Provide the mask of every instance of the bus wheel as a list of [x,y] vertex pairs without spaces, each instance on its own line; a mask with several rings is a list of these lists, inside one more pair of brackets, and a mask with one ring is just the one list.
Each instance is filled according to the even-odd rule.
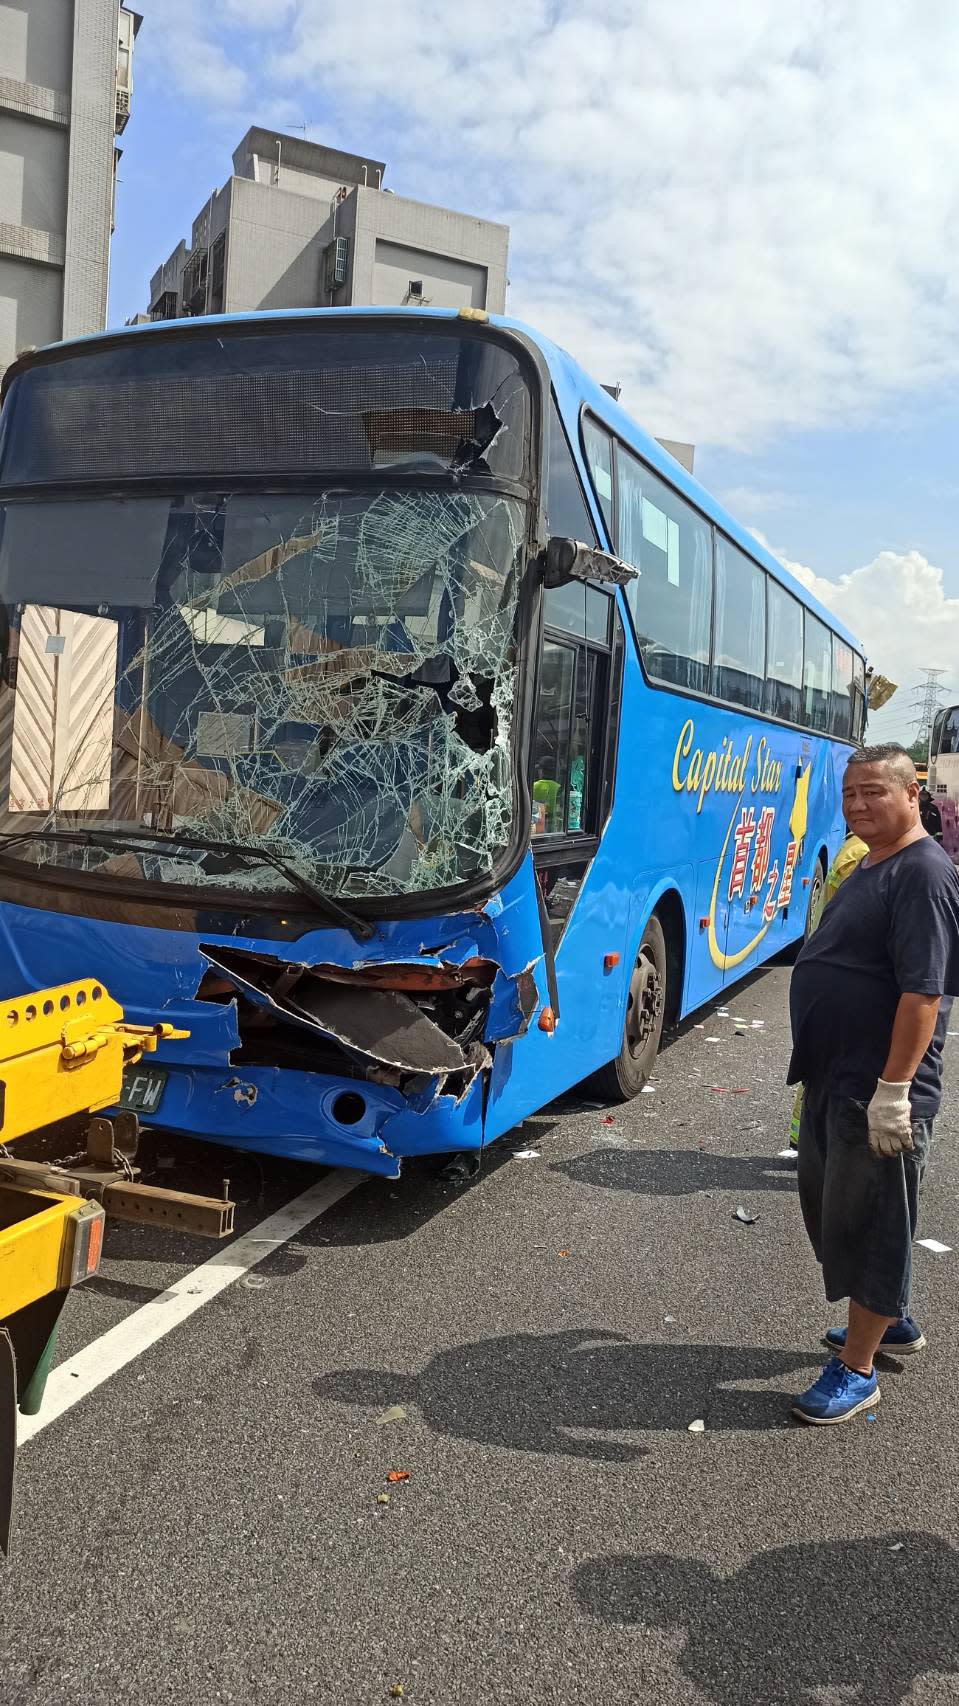
[[598,1090],[611,1099],[629,1100],[640,1092],[652,1072],[663,1028],[667,987],[667,958],[665,937],[659,919],[654,915],[646,925],[629,988],[622,1043],[618,1056],[595,1075]]
[[805,923],[803,940],[807,941],[813,932],[814,923],[825,885],[825,875],[821,860],[817,859],[813,876],[811,882]]

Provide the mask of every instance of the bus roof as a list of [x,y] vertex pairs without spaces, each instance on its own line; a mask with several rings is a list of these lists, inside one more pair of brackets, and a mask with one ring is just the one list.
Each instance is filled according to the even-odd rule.
[[[561,409],[568,421],[576,420],[583,405],[635,451],[736,544],[858,652],[864,651],[860,641],[755,536],[732,516],[717,499],[676,461],[629,413],[562,348],[532,326],[508,316],[484,315],[481,324],[521,335],[538,350],[547,365]],[[463,317],[457,309],[377,306],[290,309],[249,312],[147,323],[90,334],[36,351],[37,356],[52,350],[83,349],[120,338],[161,338],[204,326],[218,328],[227,325],[272,324],[316,319],[397,318],[453,320]]]

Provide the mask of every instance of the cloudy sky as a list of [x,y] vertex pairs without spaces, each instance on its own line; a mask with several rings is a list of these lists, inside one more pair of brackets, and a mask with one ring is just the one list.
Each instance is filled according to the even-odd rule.
[[289,130],[388,161],[386,183],[398,192],[510,223],[510,310],[558,338],[603,381],[621,380],[625,405],[653,432],[697,443],[697,473],[861,635],[876,666],[904,685],[875,728],[894,737],[909,735],[910,692],[925,667],[942,667],[959,702],[959,269],[954,262],[959,216],[955,107],[959,68],[959,9],[952,0],[814,0],[778,7],[765,0],[632,0],[485,0],[480,8],[433,0],[142,0],[134,112],[123,142],[111,310],[115,324],[146,303],[149,277],[230,169],[230,153],[251,122]]

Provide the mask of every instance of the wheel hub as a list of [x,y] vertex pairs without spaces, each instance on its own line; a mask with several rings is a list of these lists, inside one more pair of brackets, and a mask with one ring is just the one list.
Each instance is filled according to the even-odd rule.
[[664,1009],[665,993],[662,979],[654,961],[641,953],[632,982],[627,1017],[627,1033],[631,1052],[635,1054],[643,1052],[654,1035]]

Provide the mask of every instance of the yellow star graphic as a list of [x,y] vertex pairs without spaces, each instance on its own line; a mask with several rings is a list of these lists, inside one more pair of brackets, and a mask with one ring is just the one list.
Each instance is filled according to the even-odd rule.
[[802,841],[806,833],[808,818],[808,797],[811,769],[811,765],[807,765],[796,780],[795,795],[788,822],[792,838],[797,844]]

